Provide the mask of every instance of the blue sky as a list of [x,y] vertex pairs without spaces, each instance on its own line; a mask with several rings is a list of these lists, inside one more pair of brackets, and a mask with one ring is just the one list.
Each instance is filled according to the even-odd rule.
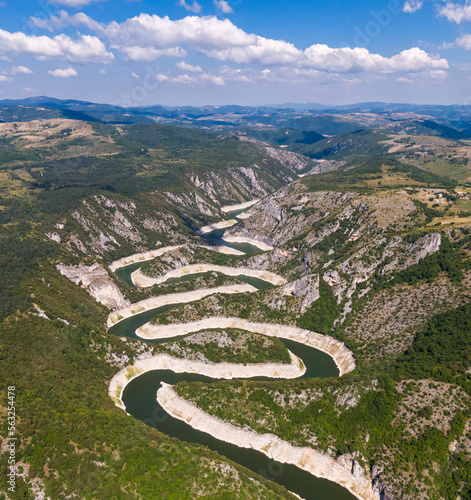
[[2,0],[0,4],[0,99],[45,95],[132,106],[155,104],[171,105],[271,104],[289,102],[318,102],[326,104],[341,104],[365,101],[408,102],[446,104],[471,104],[471,6],[465,1],[421,0],[355,1],[249,0],[46,0],[41,2]]

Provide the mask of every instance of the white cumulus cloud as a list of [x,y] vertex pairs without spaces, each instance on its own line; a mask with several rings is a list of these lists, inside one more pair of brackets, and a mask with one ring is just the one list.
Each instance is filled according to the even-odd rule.
[[199,66],[194,66],[183,61],[182,61],[178,63],[177,62],[176,67],[183,71],[195,72],[199,72],[201,73],[203,71],[201,67]]
[[438,12],[440,16],[445,17],[450,21],[459,24],[464,21],[471,21],[471,5],[462,5],[454,3],[448,2],[443,6],[439,7]]
[[303,57],[303,52],[292,44],[281,40],[275,40],[253,35],[254,39],[248,40],[245,44],[237,46],[222,46],[208,49],[202,48],[201,51],[210,57],[216,59],[223,61],[230,61],[238,63],[246,63],[259,62],[263,64],[287,64],[299,62]]
[[93,2],[104,1],[102,0],[49,0],[49,3],[53,4],[64,5],[68,7],[78,8],[89,4]]
[[[246,32],[235,25],[228,19],[220,19],[215,16],[188,16],[178,20],[173,20],[155,15],[142,14],[119,23],[113,22],[107,24],[99,23],[82,13],[71,16],[61,11],[58,16],[52,17],[47,21],[34,21],[36,25],[41,24],[47,29],[52,29],[70,24],[76,27],[83,25],[94,31],[102,38],[108,38],[111,48],[122,52],[129,59],[135,61],[152,61],[163,56],[172,57],[186,57],[187,49],[202,53],[212,59],[240,64],[254,64],[264,66],[283,66],[300,69],[305,68],[328,73],[357,73],[361,72],[384,73],[418,72],[426,70],[444,70],[448,68],[447,60],[430,54],[419,48],[413,47],[390,57],[370,53],[368,49],[359,47],[353,48],[346,47],[334,48],[324,44],[315,44],[304,50],[287,41],[267,38]],[[186,72],[196,72],[184,66],[178,67]]]
[[17,54],[23,54],[30,55],[39,59],[45,59],[53,57],[60,57],[67,60],[78,62],[110,62],[115,56],[106,50],[105,46],[101,40],[95,36],[83,35],[78,39],[74,40],[63,34],[58,35],[52,38],[45,36],[37,36],[27,35],[22,32],[17,32],[13,33],[0,29],[0,53]]
[[233,13],[233,10],[229,3],[225,0],[214,0],[214,5],[220,10],[224,13],[227,14]]
[[426,69],[448,69],[448,62],[444,59],[433,57],[428,54],[423,50],[416,47],[403,51],[389,58],[377,54],[373,54],[364,48],[331,48],[326,45],[316,44],[305,50],[305,54],[307,61],[305,65],[313,67],[317,70],[330,72],[347,73],[360,72],[364,71],[394,73],[395,72],[417,72]]
[[149,62],[164,56],[169,57],[179,57],[181,58],[186,57],[187,53],[185,50],[180,47],[171,48],[163,49],[158,49],[151,46],[143,47],[136,45],[128,47],[126,46],[121,46],[115,47],[128,56],[128,58],[134,61],[142,61]]
[[33,74],[33,71],[30,69],[24,66],[16,66],[12,68],[12,74]]
[[208,81],[216,85],[223,86],[225,83],[224,79],[222,76],[203,73],[202,78],[203,81]]
[[53,77],[64,78],[76,77],[78,75],[77,71],[73,68],[71,67],[67,67],[69,68],[52,70],[48,71],[48,74],[52,75]]
[[55,30],[59,30],[70,25],[75,27],[82,25],[94,31],[99,32],[103,31],[103,25],[82,12],[70,16],[66,11],[60,10],[57,16],[51,16],[47,19],[40,17],[30,17],[29,22],[35,26],[42,29],[46,29],[51,32]]
[[193,84],[197,81],[195,77],[185,74],[172,78],[171,81],[172,81],[176,83],[189,84]]
[[191,5],[185,2],[187,1],[183,0],[179,0],[179,5],[182,7],[186,10],[192,12],[197,13],[201,12],[201,6],[194,0],[192,4]]
[[413,13],[421,9],[423,5],[423,1],[421,0],[407,0],[404,4],[403,8],[403,12],[409,13]]
[[443,79],[448,77],[448,73],[446,71],[440,70],[430,70],[429,72],[429,76],[434,79]]
[[465,50],[471,50],[471,35],[467,34],[464,34],[455,41],[455,44],[459,47]]

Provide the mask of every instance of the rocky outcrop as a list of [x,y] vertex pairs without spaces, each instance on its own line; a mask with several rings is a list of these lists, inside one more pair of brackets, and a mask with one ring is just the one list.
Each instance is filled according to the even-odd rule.
[[[224,236],[240,236],[258,239],[272,246],[279,246],[284,244],[294,237],[306,233],[304,241],[309,247],[326,238],[329,234],[338,230],[340,226],[338,220],[330,220],[324,224],[317,224],[324,218],[349,206],[355,199],[357,193],[319,192],[307,193],[302,184],[294,183],[281,189],[274,194],[267,197],[246,212],[248,216],[242,223],[226,232]],[[346,214],[339,214],[339,218],[345,218]],[[239,214],[238,219],[243,218],[243,214]]]
[[419,261],[427,256],[436,252],[440,249],[441,241],[441,235],[438,233],[431,233],[423,236],[413,243],[402,247],[403,252],[397,252],[391,262],[383,268],[382,273],[385,274],[398,270],[404,270],[413,265],[419,263]]
[[316,159],[315,161],[316,163],[311,170],[306,173],[298,175],[303,178],[305,176],[324,173],[337,170],[341,167],[346,163],[345,161],[325,160]]
[[432,233],[426,235],[418,240],[415,244],[411,245],[408,249],[412,256],[414,256],[417,262],[422,259],[431,254],[436,252],[440,249],[441,241],[441,235],[438,233]]
[[107,327],[109,328],[122,320],[147,311],[171,304],[180,304],[187,303],[199,300],[209,295],[220,293],[231,294],[250,292],[256,291],[256,288],[248,284],[237,284],[217,287],[209,289],[203,289],[187,292],[177,293],[148,298],[118,310],[110,314],[107,319]]
[[335,286],[339,284],[340,282],[340,277],[338,271],[334,270],[328,270],[323,276],[323,280],[331,286]]
[[35,310],[35,312],[31,312],[30,314],[38,316],[48,320],[50,320],[50,319],[46,314],[44,310],[40,308],[37,304],[33,304],[33,306]]
[[282,293],[285,295],[290,295],[301,299],[300,306],[301,304],[301,313],[304,314],[314,301],[320,297],[319,288],[319,275],[310,275],[286,284],[282,289]]
[[262,271],[246,268],[239,268],[202,263],[189,265],[169,272],[164,275],[157,277],[150,277],[146,275],[139,269],[133,272],[131,275],[132,282],[139,287],[149,287],[154,285],[163,283],[172,278],[179,278],[183,276],[201,273],[212,272],[216,272],[230,276],[240,276],[240,275],[257,278],[268,282],[276,286],[286,284],[286,280],[277,274],[266,271]]
[[238,215],[237,217],[239,220],[244,219],[246,219],[254,215],[254,213],[251,208],[248,210],[243,212]]
[[129,382],[144,373],[155,370],[170,370],[176,373],[184,373],[197,374],[216,379],[251,378],[256,377],[285,378],[289,379],[301,377],[305,373],[306,368],[302,360],[289,351],[291,364],[273,363],[242,364],[228,363],[210,363],[194,360],[190,360],[174,357],[168,354],[160,353],[156,355],[143,354],[132,365],[122,369],[111,379],[109,386],[109,395],[118,407],[125,409],[122,399],[122,393]]
[[49,239],[58,243],[61,243],[61,239],[60,235],[56,232],[52,232],[50,233],[46,233],[46,235]]
[[252,322],[239,318],[220,317],[216,316],[188,323],[164,325],[160,325],[148,323],[136,330],[136,335],[144,339],[163,339],[195,332],[206,329],[219,329],[232,328],[244,330],[268,336],[284,338],[312,347],[325,353],[332,357],[338,368],[340,376],[353,370],[356,366],[354,357],[350,350],[341,342],[329,336],[320,334],[294,326]]
[[288,166],[291,170],[295,172],[303,170],[309,166],[313,161],[309,159],[303,155],[293,152],[281,149],[277,149],[271,146],[265,146],[265,150],[268,155],[273,158],[279,161]]
[[118,309],[128,307],[131,303],[124,296],[116,285],[112,281],[106,270],[102,265],[96,263],[88,267],[82,264],[77,266],[68,266],[61,264],[56,266],[61,273],[74,283],[79,284],[93,297],[102,304],[111,309]]
[[340,463],[330,456],[310,448],[295,446],[270,433],[260,434],[252,430],[240,428],[234,425],[219,419],[205,412],[195,404],[184,399],[177,394],[171,385],[163,383],[157,394],[157,400],[164,410],[173,417],[185,422],[193,428],[209,434],[217,439],[245,448],[254,449],[263,453],[270,458],[279,462],[292,464],[308,472],[317,477],[328,479],[344,487],[360,500],[380,500],[379,494],[373,491],[371,479],[367,477],[362,468],[351,467],[351,462],[346,464]]

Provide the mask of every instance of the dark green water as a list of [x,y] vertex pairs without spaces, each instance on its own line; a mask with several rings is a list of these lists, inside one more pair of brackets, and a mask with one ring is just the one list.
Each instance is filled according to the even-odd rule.
[[222,245],[241,251],[247,254],[252,254],[261,252],[262,250],[256,246],[246,243],[229,243],[222,239],[223,236],[226,229],[219,229],[207,234],[202,236],[202,239],[209,244]]
[[116,269],[115,273],[117,277],[123,281],[125,283],[130,286],[134,286],[134,285],[131,279],[131,273],[135,271],[141,267],[146,262],[144,261],[140,262],[139,262],[128,265],[127,266]]

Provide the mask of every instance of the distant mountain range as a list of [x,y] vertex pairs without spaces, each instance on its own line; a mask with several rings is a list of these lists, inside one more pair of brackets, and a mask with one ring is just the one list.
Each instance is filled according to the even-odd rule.
[[270,142],[285,146],[293,143],[312,144],[328,136],[348,133],[368,129],[380,129],[400,134],[433,135],[454,139],[467,139],[471,137],[471,106],[420,105],[403,103],[368,102],[336,106],[328,106],[317,103],[287,103],[279,105],[255,106],[228,105],[194,107],[190,106],[172,107],[157,105],[127,108],[109,104],[103,104],[77,100],[62,100],[45,96],[38,96],[16,100],[8,99],[0,101],[0,122],[25,121],[59,118],[114,124],[147,123],[160,123],[208,130],[241,133]]

